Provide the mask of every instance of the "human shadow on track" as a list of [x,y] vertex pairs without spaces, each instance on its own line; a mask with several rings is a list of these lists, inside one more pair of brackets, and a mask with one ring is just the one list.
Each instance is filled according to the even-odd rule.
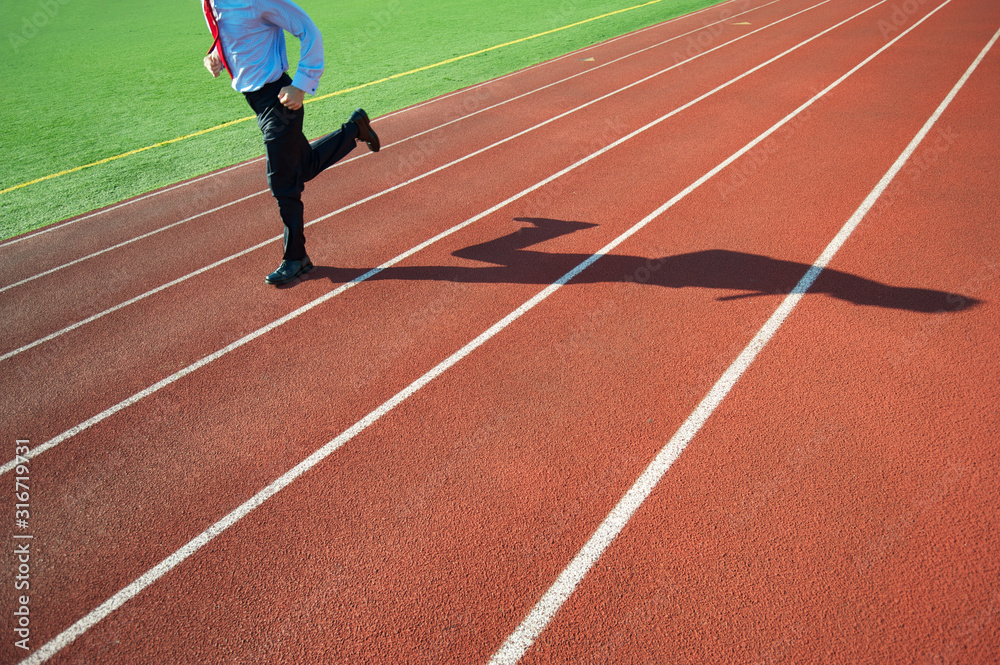
[[[789,294],[812,265],[724,249],[713,249],[666,257],[652,258],[613,254],[601,257],[596,263],[571,280],[568,284],[621,282],[673,288],[697,288],[743,292],[719,297],[719,302],[761,296]],[[530,225],[502,237],[455,251],[452,256],[493,265],[482,267],[436,266],[389,267],[369,279],[374,280],[425,280],[473,283],[551,284],[588,258],[589,254],[563,254],[534,251],[526,248],[567,234],[598,226],[590,223],[539,218],[515,218]],[[955,312],[977,306],[981,301],[963,295],[921,288],[892,286],[851,274],[827,268],[810,288],[807,294],[824,294],[853,304],[929,313]],[[350,281],[368,270],[317,266],[305,279],[328,279],[336,284]]]

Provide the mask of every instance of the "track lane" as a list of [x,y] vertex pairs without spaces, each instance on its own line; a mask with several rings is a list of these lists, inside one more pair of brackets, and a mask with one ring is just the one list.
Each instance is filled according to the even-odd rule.
[[[943,153],[933,134],[886,194],[891,205],[874,210],[831,267],[893,283],[913,283],[965,296],[946,299],[938,311],[849,306],[824,298],[808,298],[668,476],[671,481],[656,491],[524,662],[668,660],[800,661],[818,657],[827,662],[990,662],[1000,650],[994,618],[1000,603],[988,552],[995,551],[996,464],[989,445],[998,426],[995,415],[975,406],[994,397],[997,370],[987,329],[995,329],[995,312],[997,235],[987,221],[997,208],[995,174],[975,166],[994,160],[996,127],[982,121],[996,105],[997,56],[994,51],[942,121],[945,131],[962,136]],[[983,44],[1000,23],[998,12],[967,2],[948,18],[962,29],[940,38],[938,55]],[[921,238],[920,246],[900,247],[900,232]],[[911,61],[925,79],[935,80],[934,71]],[[979,306],[951,315],[977,297]],[[958,222],[943,232],[941,219]]]
[[[495,368],[491,370],[491,371],[495,371]],[[534,332],[533,330],[532,332]]]

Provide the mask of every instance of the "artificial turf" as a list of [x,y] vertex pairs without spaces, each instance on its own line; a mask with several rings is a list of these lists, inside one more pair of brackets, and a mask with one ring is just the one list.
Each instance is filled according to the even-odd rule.
[[[233,91],[224,76],[214,80],[203,68],[202,58],[211,41],[198,1],[172,2],[125,0],[0,0],[7,30],[0,37],[0,74],[5,82],[4,104],[0,108],[0,149],[4,162],[0,181],[0,205],[0,238],[7,238],[262,154],[261,138],[255,122],[247,121],[30,185],[23,183],[208,129],[252,115],[242,95]],[[627,11],[341,95],[316,100],[307,106],[305,133],[312,138],[340,125],[355,107],[362,106],[375,117],[715,3],[720,0],[653,0],[630,0],[505,0],[489,3],[473,0],[387,0],[378,2],[298,0],[324,33],[326,66],[317,97],[620,10]],[[292,71],[298,56],[297,40],[287,37]]]

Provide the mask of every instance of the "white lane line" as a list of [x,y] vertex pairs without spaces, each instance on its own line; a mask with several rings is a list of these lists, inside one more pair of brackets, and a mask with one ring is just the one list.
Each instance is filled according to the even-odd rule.
[[[648,216],[567,273],[374,410],[193,539],[44,645],[30,657],[21,662],[26,665],[43,662],[73,642],[77,638],[194,554],[205,545],[248,515],[262,504],[390,412],[399,405],[498,334],[601,258],[734,161],[765,139],[824,94],[837,85],[838,81],[742,148]],[[842,78],[859,69],[860,65]]]
[[[240,198],[230,202],[196,214],[158,229],[135,237],[47,270],[0,288],[1,293],[62,270],[147,238],[210,214],[217,212],[234,205],[241,203],[268,191],[264,190]],[[32,344],[26,349],[38,344]],[[4,356],[1,360],[9,356]]]
[[[639,85],[705,55],[781,23],[831,1],[824,0],[817,4],[736,38],[648,76],[530,127],[462,157],[354,202],[308,222],[305,226],[308,227],[417,182],[520,137],[631,88]],[[39,339],[0,355],[1,362],[80,327],[187,280],[272,243],[282,240],[282,236],[278,235],[240,252],[224,258],[198,270],[132,298],[125,302],[98,313]],[[462,119],[461,118],[444,124],[445,126]],[[704,95],[694,101],[704,100]],[[232,204],[226,204],[217,210]],[[739,79],[734,79],[728,83],[734,82]],[[595,71],[596,67],[588,71]],[[721,87],[711,92],[718,91]]]
[[[791,313],[795,307],[886,189],[969,78],[1000,35],[999,30],[911,142],[786,298],[668,442],[598,528],[532,610],[491,659],[491,665],[510,665],[519,661],[590,570],[630,520],[655,487]],[[946,1],[905,32],[910,31],[952,0]],[[900,38],[902,34],[874,55],[879,53]]]
[[43,229],[3,241],[0,245],[0,250],[27,240],[31,240],[48,233],[66,228],[75,224],[136,203],[227,173],[263,159],[258,158],[248,162],[244,162],[224,169],[207,174],[119,203],[109,207],[98,210],[77,218],[68,220],[62,223],[56,223]]
[[[581,54],[587,51],[600,48],[612,43],[632,37],[706,12],[719,9],[732,3],[742,1],[745,6],[750,5],[750,0],[727,0],[718,4],[687,14],[670,19],[594,44],[587,46],[555,58],[541,62],[490,80],[475,84],[463,89],[392,112],[380,117],[385,118],[415,109],[501,81]],[[685,36],[733,18],[733,16],[728,16],[713,23],[705,24],[699,29],[679,36]],[[673,37],[659,44],[663,44],[678,38]],[[742,12],[748,13],[766,5]]]
[[[737,0],[728,0],[722,3],[664,21],[645,28],[612,38],[600,43],[584,47],[575,51],[490,80],[486,81],[401,109],[379,116],[379,120],[402,114],[415,109],[449,99],[528,71],[544,67],[590,49],[594,49],[675,22],[712,10],[716,10]],[[1,242],[0,249],[49,233],[121,208],[234,170],[263,160],[262,156],[249,161],[238,164],[140,196],[59,224],[58,223],[43,229]],[[425,133],[436,130],[436,128],[393,142],[397,144]],[[365,155],[361,155],[344,161],[351,161]],[[745,4],[749,4],[748,0],[743,0]]]
[[[512,203],[633,138],[706,98],[722,90],[882,4],[889,0],[881,0],[875,4],[806,40],[657,119],[494,206],[418,245],[347,283],[271,323],[249,334],[124,400],[32,449],[24,457],[31,459],[123,410],[174,382],[318,306],[401,261]],[[11,460],[0,468],[0,476],[16,468],[16,460]],[[257,248],[250,248],[243,253],[252,251]],[[230,259],[222,259],[217,265]]]
[[[459,117],[431,128],[393,142],[383,147],[383,156],[388,148],[395,148],[409,141],[440,130],[483,113],[517,101],[521,99],[614,64],[631,57],[635,56],[711,27],[784,0],[772,0],[771,2],[716,22],[708,24],[691,31],[627,54],[616,59],[577,73]],[[256,196],[268,193],[269,190],[265,189],[255,193],[202,212],[154,230],[52,268],[0,288],[0,293],[31,282],[77,264],[158,234],[212,213],[217,212]],[[57,336],[62,333],[55,333],[39,341],[0,357],[0,361]],[[331,168],[336,168],[370,155],[365,152],[337,163]],[[267,242],[281,239],[279,235]],[[68,329],[74,329],[80,326],[75,324]],[[117,208],[127,204],[127,202],[114,207]],[[242,166],[253,162],[246,162]],[[170,189],[176,189],[179,185]],[[118,306],[115,310],[122,308]]]

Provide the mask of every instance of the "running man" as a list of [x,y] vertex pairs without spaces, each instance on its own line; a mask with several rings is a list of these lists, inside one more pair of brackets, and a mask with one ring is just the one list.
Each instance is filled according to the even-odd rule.
[[[277,202],[284,229],[284,254],[280,266],[265,278],[267,284],[282,285],[308,272],[313,266],[305,250],[304,211],[301,195],[307,182],[351,152],[359,139],[376,153],[381,145],[364,109],[357,109],[339,129],[310,144],[303,134],[304,98],[306,94],[315,95],[324,67],[324,53],[321,33],[309,16],[291,0],[202,0],[206,19],[215,40],[204,61],[205,68],[216,78],[224,69],[232,78],[232,87],[244,95],[257,116],[265,147],[268,186]],[[300,39],[300,58],[294,78],[289,77],[284,30]]]

